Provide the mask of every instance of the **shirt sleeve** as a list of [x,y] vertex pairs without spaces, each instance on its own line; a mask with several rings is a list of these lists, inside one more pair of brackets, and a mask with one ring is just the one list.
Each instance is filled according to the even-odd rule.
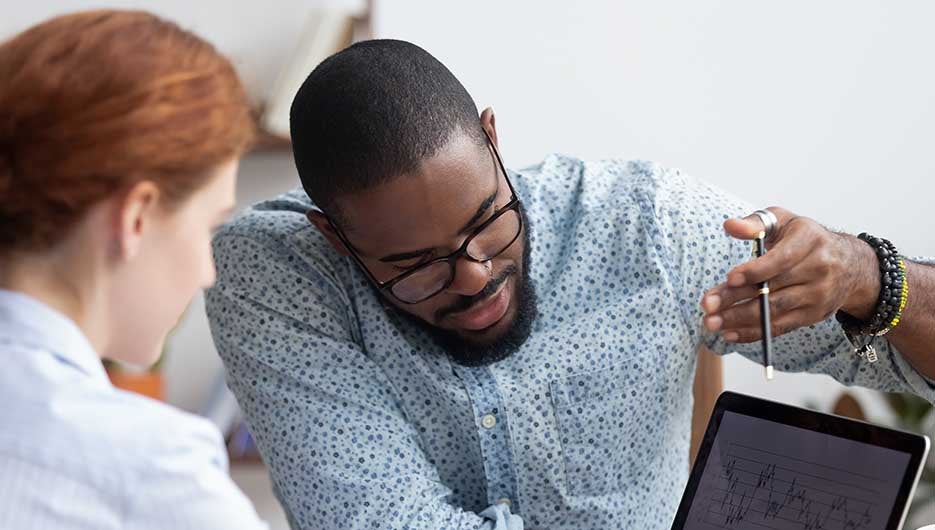
[[223,529],[228,530],[265,530],[269,527],[260,520],[251,503],[229,477],[226,451],[220,434],[214,426],[206,421],[172,416],[163,421],[163,430],[144,442],[143,458],[135,451],[133,461],[126,462],[124,473],[133,473],[127,481],[125,528],[129,530],[171,529],[186,530]]
[[[675,170],[657,169],[650,180],[651,192],[647,192],[644,207],[650,209],[657,225],[662,257],[684,309],[685,322],[698,344],[704,344],[716,353],[736,352],[758,363],[762,363],[760,343],[740,344],[727,344],[716,334],[708,334],[701,325],[702,314],[700,299],[704,292],[725,280],[730,269],[752,258],[752,243],[729,237],[723,230],[723,222],[730,217],[742,217],[750,214],[757,208],[724,192]],[[935,403],[935,388],[887,341],[878,338],[878,362],[870,363],[856,356],[835,319],[831,317],[825,321],[790,332],[774,339],[774,363],[777,369],[789,372],[806,372],[827,374],[846,385],[857,385],[890,392],[911,392]]]
[[472,529],[522,530],[522,521],[503,507],[492,507],[478,515],[447,503],[450,492],[421,449],[419,437],[395,399],[392,384],[354,339],[353,310],[337,279],[332,261],[305,256],[304,260],[276,242],[261,244],[249,237],[220,235],[215,242],[219,281],[207,294],[207,309],[214,339],[226,367],[229,383],[247,418],[293,528],[307,530],[399,528],[414,529]]

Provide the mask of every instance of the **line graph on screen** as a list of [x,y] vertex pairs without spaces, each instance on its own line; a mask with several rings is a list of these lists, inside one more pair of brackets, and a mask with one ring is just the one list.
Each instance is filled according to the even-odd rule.
[[883,527],[886,523],[878,513],[876,496],[886,483],[881,479],[823,463],[804,460],[736,443],[729,442],[726,453],[722,455],[718,472],[712,475],[704,508],[699,515],[699,522],[726,529],[791,530],[869,530]]

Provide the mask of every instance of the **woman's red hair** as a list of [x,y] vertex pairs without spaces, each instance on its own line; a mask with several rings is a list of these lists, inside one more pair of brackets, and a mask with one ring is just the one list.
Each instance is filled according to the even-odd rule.
[[91,206],[138,181],[153,180],[170,201],[180,201],[209,180],[214,168],[242,155],[254,138],[254,127],[249,102],[231,63],[205,41],[171,23],[145,12],[102,10],[60,16],[28,29],[0,46],[0,251],[45,249],[57,243]]

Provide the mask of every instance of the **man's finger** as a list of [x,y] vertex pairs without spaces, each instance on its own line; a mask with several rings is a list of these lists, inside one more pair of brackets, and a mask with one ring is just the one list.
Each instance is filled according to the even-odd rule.
[[712,315],[718,313],[731,306],[739,301],[749,299],[755,297],[757,293],[757,288],[752,286],[730,287],[724,283],[708,291],[702,298],[701,305],[704,312],[708,315]]
[[[748,240],[752,240],[762,231],[766,228],[761,218],[755,214],[751,214],[743,218],[735,218],[729,219],[724,222],[724,229],[730,236],[739,239]],[[778,221],[772,232],[771,236],[776,234],[795,216],[790,212],[782,207],[774,207],[765,208],[774,214]]]
[[[772,322],[771,331],[773,337],[777,337],[794,330],[815,323],[811,317],[810,311],[805,308],[800,308],[786,313],[776,319]],[[749,343],[761,340],[762,336],[761,327],[758,325],[743,328],[724,331],[722,336],[725,341],[731,343]]]
[[[739,329],[757,327],[761,320],[759,296],[755,294],[749,299],[731,306],[718,313],[710,315],[705,318],[705,326],[710,331],[727,331]],[[809,287],[805,285],[796,285],[771,292],[769,296],[770,314],[773,320],[781,318],[785,314],[802,308],[808,305],[808,298]]]
[[795,237],[798,230],[792,225],[774,247],[768,251],[766,255],[752,260],[739,265],[728,272],[728,286],[737,287],[745,285],[753,285],[764,281],[768,281],[790,270],[805,259],[814,246],[814,239],[809,237]]
[[[757,297],[759,288],[757,285],[743,285],[739,287],[732,287],[725,282],[708,290],[703,297],[701,303],[703,311],[710,314],[719,312],[741,301]],[[806,283],[807,276],[795,270],[785,272],[770,280],[770,289],[777,291],[795,285]]]

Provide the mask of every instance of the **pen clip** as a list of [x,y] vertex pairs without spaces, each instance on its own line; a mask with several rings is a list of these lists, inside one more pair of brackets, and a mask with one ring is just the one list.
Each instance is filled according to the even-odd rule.
[[764,231],[760,231],[753,240],[753,245],[752,254],[754,258],[761,257],[766,254],[765,233]]

